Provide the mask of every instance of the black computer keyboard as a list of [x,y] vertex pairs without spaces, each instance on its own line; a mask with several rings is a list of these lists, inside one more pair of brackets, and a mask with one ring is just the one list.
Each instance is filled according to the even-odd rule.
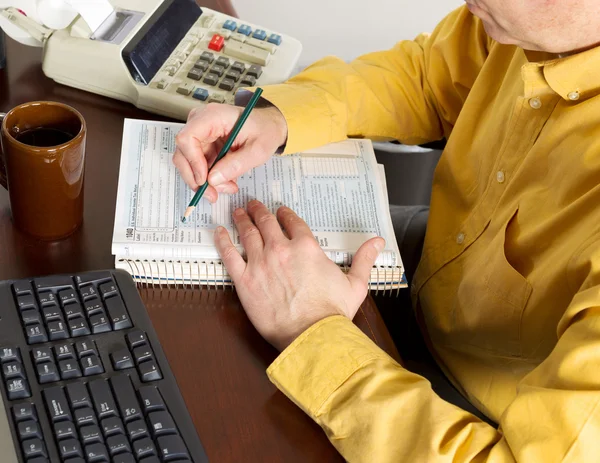
[[129,274],[119,269],[0,282],[0,339],[1,389],[5,412],[0,411],[0,461],[33,463],[56,462],[80,463],[87,462],[208,462],[206,455],[142,301]]

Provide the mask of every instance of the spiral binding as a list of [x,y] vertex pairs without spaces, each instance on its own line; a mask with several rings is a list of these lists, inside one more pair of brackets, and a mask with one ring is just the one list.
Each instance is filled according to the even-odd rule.
[[[139,288],[147,288],[157,284],[161,290],[164,286],[170,290],[173,286],[176,290],[180,285],[185,289],[191,289],[195,287],[220,288],[225,289],[229,287],[234,291],[234,284],[221,261],[215,260],[194,260],[190,261],[134,259],[118,259],[118,262],[126,263],[130,274]],[[405,287],[401,267],[379,266],[374,267],[377,277],[369,282],[369,289],[376,297],[380,294],[391,296],[396,290],[396,298],[401,288]],[[346,275],[350,270],[350,266],[344,264],[339,266]],[[171,269],[170,278],[168,269],[169,265]],[[187,267],[189,273],[184,272]],[[193,275],[195,270],[197,277]]]

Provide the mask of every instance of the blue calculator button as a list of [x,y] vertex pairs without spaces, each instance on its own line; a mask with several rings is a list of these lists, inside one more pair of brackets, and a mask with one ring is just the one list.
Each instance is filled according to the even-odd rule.
[[244,34],[244,35],[248,36],[251,34],[252,30],[250,26],[248,25],[240,25],[238,29],[238,33]]
[[207,90],[203,88],[197,88],[192,95],[194,99],[198,99],[199,100],[204,101],[208,98],[209,94],[208,90]]
[[252,36],[254,38],[260,40],[265,40],[267,36],[266,32],[264,30],[258,29],[256,30],[255,30]]
[[237,27],[237,23],[235,21],[231,20],[226,20],[222,27],[224,29],[230,30],[231,31],[235,31]]
[[271,34],[268,39],[267,41],[276,45],[281,45],[282,39],[282,38],[280,35],[276,34]]

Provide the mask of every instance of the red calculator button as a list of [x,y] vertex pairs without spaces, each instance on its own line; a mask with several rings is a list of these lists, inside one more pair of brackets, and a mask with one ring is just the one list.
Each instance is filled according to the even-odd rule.
[[217,34],[215,34],[212,38],[208,46],[209,50],[210,49],[218,52],[221,51],[224,45],[224,37],[221,36]]

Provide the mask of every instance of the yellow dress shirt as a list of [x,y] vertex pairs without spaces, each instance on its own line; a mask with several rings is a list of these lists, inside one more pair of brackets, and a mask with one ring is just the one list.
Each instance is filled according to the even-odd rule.
[[423,254],[411,290],[434,353],[447,375],[476,406],[500,425],[498,430],[434,395],[427,380],[400,367],[344,317],[329,317],[310,328],[285,350],[267,370],[272,381],[319,424],[342,455],[350,462],[575,462],[600,461],[600,47],[560,59],[495,42],[486,35],[481,22],[463,7],[450,14],[431,35],[399,43],[392,50],[365,55],[350,63],[327,57],[284,84],[265,88],[264,96],[281,110],[289,123],[288,153],[350,137],[394,138],[409,144],[447,138],[448,142],[435,173],[429,221]]

